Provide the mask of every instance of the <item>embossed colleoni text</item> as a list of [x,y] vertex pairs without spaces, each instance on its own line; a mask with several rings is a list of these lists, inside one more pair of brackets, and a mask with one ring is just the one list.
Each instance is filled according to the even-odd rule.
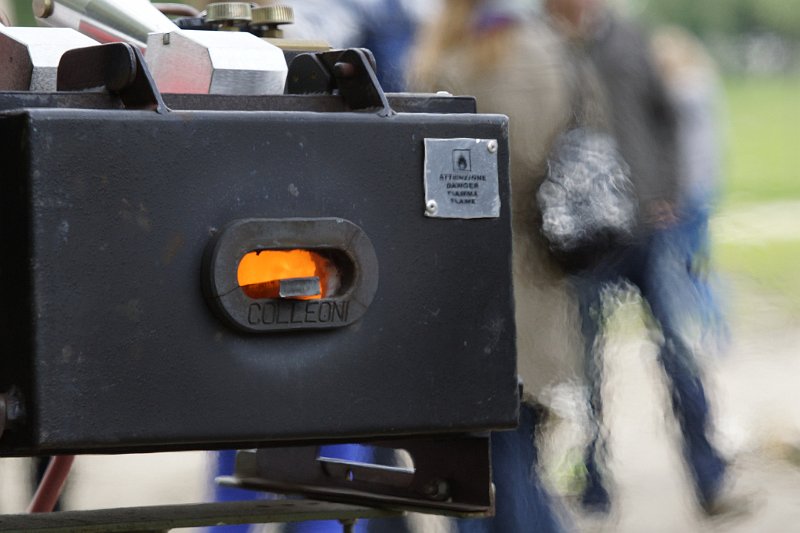
[[349,307],[349,301],[323,300],[295,301],[285,300],[276,300],[272,301],[257,302],[250,304],[248,311],[248,321],[250,325],[279,325],[302,324],[331,324],[346,323],[348,319]]

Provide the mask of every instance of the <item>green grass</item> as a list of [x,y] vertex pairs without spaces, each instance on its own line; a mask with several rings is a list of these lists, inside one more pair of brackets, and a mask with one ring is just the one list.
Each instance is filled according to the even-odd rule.
[[[720,208],[722,212],[734,213],[748,204],[792,200],[800,200],[800,76],[788,78],[768,79],[743,79],[727,80],[725,84],[727,115],[725,180]],[[715,261],[719,271],[733,275],[733,279],[746,279],[752,288],[775,297],[793,316],[800,316],[800,234],[796,240],[764,240],[755,244],[740,242],[720,242],[715,245]]]
[[759,202],[786,199],[800,199],[800,76],[788,78],[762,79],[740,79],[728,80],[725,85],[727,116],[725,181],[723,207],[728,208],[744,202]]
[[800,316],[800,255],[800,239],[795,241],[768,241],[762,245],[748,245],[732,243],[720,244],[715,247],[715,260],[721,272],[734,275],[735,279],[742,278],[748,279],[755,289],[771,295],[774,301],[781,302],[783,307],[794,316]]

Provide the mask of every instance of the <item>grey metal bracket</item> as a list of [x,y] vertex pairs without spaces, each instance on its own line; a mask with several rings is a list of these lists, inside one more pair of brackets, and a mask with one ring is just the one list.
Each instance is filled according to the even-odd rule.
[[388,506],[397,509],[456,516],[485,516],[493,512],[493,495],[488,436],[457,436],[407,440],[377,441],[368,444],[378,447],[406,451],[414,463],[412,467],[394,467],[321,457],[318,446],[271,448],[239,452],[234,476],[217,479],[221,484],[240,488],[302,495],[313,498],[364,505]]
[[66,52],[62,57],[58,67],[57,84],[58,91],[82,91],[104,87],[108,92],[118,96],[126,108],[150,110],[160,113],[166,112],[167,108],[139,49],[126,43],[113,43],[102,45],[76,49]]
[[376,76],[374,55],[368,50],[354,48],[318,53],[305,53],[297,55],[289,66],[286,89],[286,94],[339,94],[351,110],[377,109],[380,116],[388,117],[395,114]]

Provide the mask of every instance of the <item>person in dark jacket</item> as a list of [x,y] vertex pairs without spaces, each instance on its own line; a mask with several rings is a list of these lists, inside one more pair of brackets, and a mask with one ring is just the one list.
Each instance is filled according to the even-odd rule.
[[561,21],[566,34],[577,41],[590,57],[605,89],[611,133],[616,137],[620,153],[628,164],[639,207],[639,221],[632,242],[606,251],[591,266],[573,275],[573,283],[579,300],[591,413],[594,420],[586,456],[587,483],[581,502],[590,510],[609,511],[610,499],[604,469],[603,407],[601,393],[604,308],[602,294],[610,286],[625,281],[638,289],[652,319],[654,338],[658,344],[658,359],[667,376],[673,410],[682,431],[684,456],[694,482],[699,503],[708,513],[715,513],[727,466],[709,440],[710,418],[708,403],[699,365],[686,337],[687,325],[683,319],[692,299],[687,297],[694,287],[686,268],[685,254],[676,244],[677,205],[680,196],[676,114],[651,58],[647,39],[635,26],[612,13],[601,0],[548,0],[548,10]]

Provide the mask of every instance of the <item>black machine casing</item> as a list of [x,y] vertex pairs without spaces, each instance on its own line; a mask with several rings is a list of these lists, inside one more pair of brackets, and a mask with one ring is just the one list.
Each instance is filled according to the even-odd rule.
[[[120,109],[103,95],[0,95],[1,226],[0,389],[20,401],[21,415],[0,439],[1,455],[193,449],[468,432],[511,427],[516,423],[518,398],[511,276],[511,238],[506,117],[465,113],[447,114],[449,99],[396,97],[416,113],[318,112],[336,97],[309,97],[306,112],[301,97],[167,99],[171,112]],[[247,219],[345,219],[361,229],[375,247],[377,287],[373,300],[360,319],[340,328],[254,333],[240,331],[223,322],[204,296],[203,260],[210,241],[227,223]],[[469,220],[428,218],[424,214],[423,166],[425,138],[477,138],[498,140],[501,217]]]

